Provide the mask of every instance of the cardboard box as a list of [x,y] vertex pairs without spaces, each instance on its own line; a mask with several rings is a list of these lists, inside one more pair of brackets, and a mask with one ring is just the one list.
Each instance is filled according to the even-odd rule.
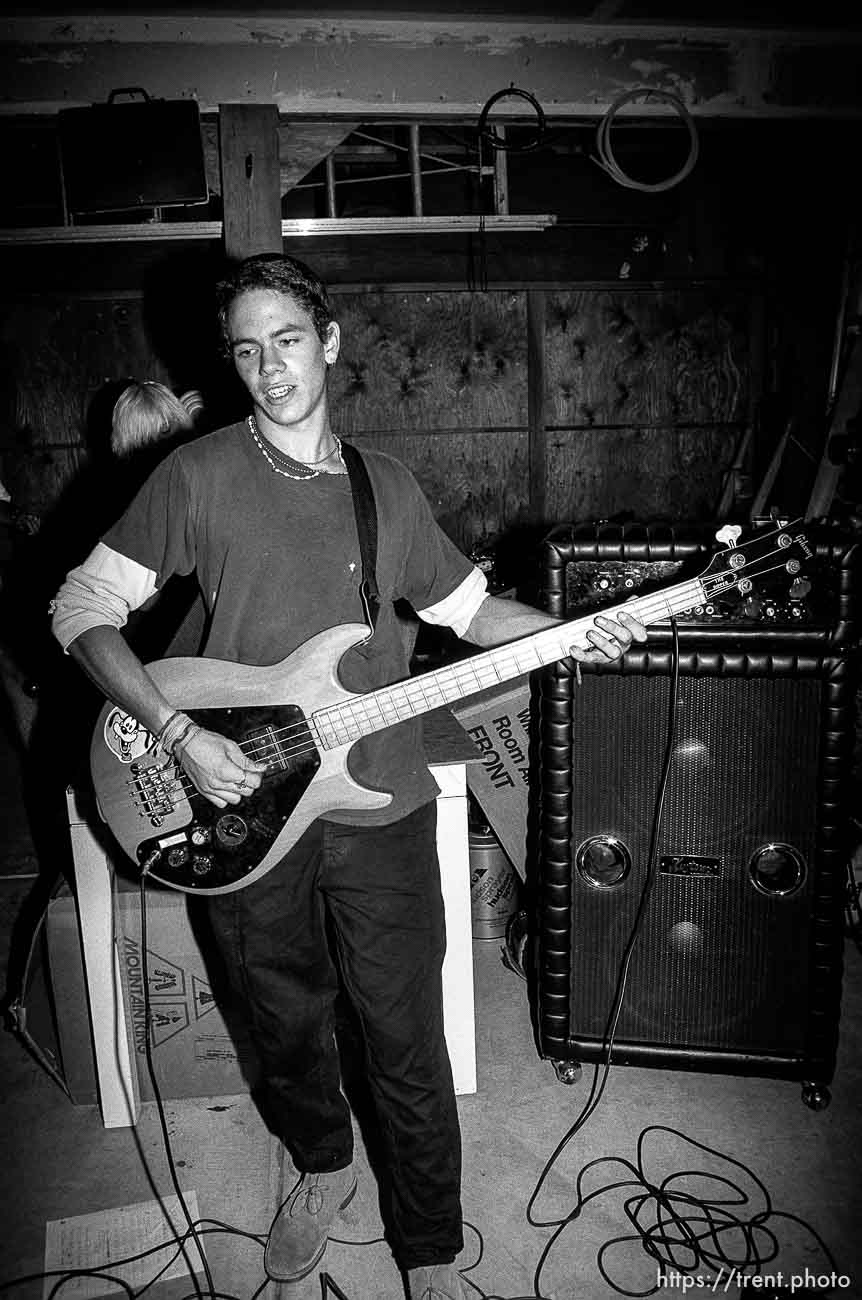
[[[197,1290],[188,1269],[192,1269],[200,1292],[206,1285],[202,1253],[206,1254],[205,1236],[189,1237],[187,1223],[179,1197],[167,1194],[159,1201],[137,1203],[46,1223],[44,1300],[50,1300],[60,1280],[56,1274],[68,1274],[62,1281],[62,1294],[66,1300],[119,1300],[141,1291],[151,1300],[183,1300]],[[199,1220],[197,1192],[193,1190],[183,1192],[183,1203],[193,1223]],[[185,1239],[185,1251],[180,1251],[175,1238]]]
[[513,687],[507,684],[483,694],[475,701],[453,706],[453,712],[474,744],[482,763],[470,763],[467,768],[468,787],[478,802],[506,853],[521,876],[525,877],[527,817],[530,776],[530,687],[526,680]]
[[[226,1003],[213,993],[212,957],[207,960],[192,924],[185,894],[151,887],[147,891],[147,962],[151,1017],[150,1049],[160,1092],[165,1099],[226,1095],[248,1092],[255,1073],[253,1053],[247,1039],[233,1022],[228,1030]],[[48,956],[57,1020],[57,1033],[64,1075],[76,1105],[97,1102],[96,1080],[75,900],[67,891],[50,903],[47,922]],[[132,1052],[136,1065],[141,1100],[151,1100],[154,1095],[146,1058],[140,895],[136,884],[119,878],[116,882],[116,938]]]
[[[146,969],[150,1008],[150,1050],[156,1078],[162,1097],[183,1098],[247,1093],[255,1075],[254,1055],[246,1035],[230,1013],[227,999],[212,990],[220,981],[204,937],[200,939],[200,920],[194,926],[189,912],[201,903],[178,892],[148,888]],[[151,1100],[154,1094],[146,1057],[146,1026],[140,895],[136,892],[117,894],[117,941],[125,1007],[142,1101]]]

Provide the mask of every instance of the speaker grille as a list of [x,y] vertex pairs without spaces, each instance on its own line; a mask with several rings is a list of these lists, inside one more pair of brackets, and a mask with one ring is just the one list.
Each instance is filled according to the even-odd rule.
[[[749,638],[743,654],[688,653],[680,663],[675,740],[657,850],[654,886],[631,963],[615,1040],[615,1060],[828,1080],[834,1067],[840,1000],[843,896],[847,846],[847,779],[852,749],[855,676],[848,660],[815,654],[773,656]],[[671,683],[669,656],[638,651],[608,670],[585,672],[579,689],[565,664],[540,674],[539,731],[541,782],[538,822],[539,842],[538,1011],[540,1048],[556,1059],[596,1059],[601,1053],[625,949],[645,882],[652,821],[665,746]],[[632,867],[617,886],[596,889],[575,866],[579,845],[600,834],[616,836],[631,853]],[[771,843],[788,845],[803,864],[796,885],[781,896],[756,887],[749,870],[754,853]]]
[[[676,874],[671,866],[658,872],[629,975],[618,1032],[636,1042],[788,1052],[800,1050],[800,1011],[807,998],[807,961],[791,961],[791,954],[807,954],[810,937],[810,879],[789,898],[768,898],[754,888],[747,865],[754,852],[773,839],[791,843],[808,862],[814,859],[818,752],[819,683],[814,680],[682,678],[678,686],[677,729],[656,859],[693,859],[692,874]],[[597,831],[617,834],[632,851],[633,870],[618,889],[597,893],[575,875],[572,891],[572,1029],[601,1038],[613,999],[620,965],[645,881],[657,782],[663,759],[670,678],[587,678],[576,696],[572,752],[573,805],[571,834],[575,844]],[[623,720],[619,742],[583,744],[581,738],[606,732],[610,718]],[[597,955],[578,936],[597,932],[605,936]],[[591,977],[589,965],[599,956],[600,977]],[[698,870],[703,859],[718,866]]]

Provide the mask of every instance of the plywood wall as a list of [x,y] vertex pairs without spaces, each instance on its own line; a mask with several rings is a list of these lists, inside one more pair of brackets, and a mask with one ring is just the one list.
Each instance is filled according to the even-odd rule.
[[528,514],[526,295],[499,290],[485,293],[413,291],[365,295],[339,294],[334,298],[342,330],[342,354],[332,377],[333,408],[340,433],[360,446],[374,446],[400,458],[415,472],[440,522],[453,539],[466,548],[503,533]]
[[[416,474],[445,530],[465,549],[497,540],[525,523],[546,525],[625,514],[641,520],[698,518],[716,512],[723,480],[750,414],[753,393],[750,350],[750,302],[744,291],[723,287],[720,293],[694,286],[664,292],[622,285],[606,289],[544,289],[544,330],[529,352],[526,289],[456,290],[392,289],[376,292],[336,292],[333,297],[342,332],[342,353],[331,379],[336,427],[360,446],[376,446],[404,460]],[[27,300],[9,310],[0,328],[9,365],[3,385],[0,476],[20,507],[46,512],[92,454],[94,401],[105,384],[127,375],[173,381],[150,331],[140,296]],[[544,459],[544,481],[531,483],[531,468]]]
[[637,519],[692,519],[715,514],[725,477],[749,416],[751,398],[750,301],[744,293],[725,290],[720,296],[701,287],[666,291],[563,291],[549,294],[546,307],[544,417],[546,433],[547,513],[555,521],[604,518],[626,513]]

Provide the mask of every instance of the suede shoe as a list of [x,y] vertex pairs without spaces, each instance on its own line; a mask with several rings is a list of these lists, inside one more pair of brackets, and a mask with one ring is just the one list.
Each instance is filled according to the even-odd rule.
[[460,1274],[453,1263],[448,1263],[429,1266],[423,1266],[408,1270],[409,1300],[468,1300],[467,1292]]
[[286,1283],[298,1281],[312,1271],[324,1254],[331,1226],[337,1214],[349,1204],[357,1190],[357,1181],[351,1166],[331,1172],[306,1173],[280,1207],[270,1228],[264,1259],[266,1273],[273,1280]]

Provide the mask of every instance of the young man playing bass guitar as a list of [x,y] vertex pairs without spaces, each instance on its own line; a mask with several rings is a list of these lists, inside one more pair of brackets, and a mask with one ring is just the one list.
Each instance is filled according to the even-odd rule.
[[[241,813],[259,797],[266,772],[294,761],[197,723],[172,701],[172,692],[131,653],[120,631],[128,616],[174,575],[196,572],[208,615],[199,661],[198,698],[216,660],[230,694],[229,667],[235,664],[237,682],[273,681],[287,658],[302,666],[306,679],[335,678],[348,693],[377,692],[409,677],[409,641],[394,602],[405,599],[426,622],[445,625],[478,647],[496,647],[557,624],[532,607],[487,595],[483,576],[445,537],[410,471],[383,451],[362,452],[376,510],[376,618],[373,635],[336,637],[332,629],[369,622],[369,600],[347,452],[332,426],[326,374],[338,359],[340,336],[323,283],[306,265],[282,255],[264,255],[245,260],[220,287],[220,318],[226,347],[252,401],[249,419],[191,442],[168,455],[90,556],[69,574],[55,601],[54,634],[109,699],[171,754],[196,792],[216,808],[236,812],[237,839],[244,834]],[[328,767],[326,736],[306,712],[301,731],[319,764],[296,807],[314,811],[294,842],[248,882],[209,897],[212,927],[249,1025],[262,1070],[266,1109],[296,1164],[300,1180],[273,1221],[264,1262],[271,1278],[288,1283],[307,1275],[321,1259],[333,1220],[355,1192],[350,1111],[342,1094],[333,1031],[333,1005],[340,976],[363,1030],[368,1077],[389,1164],[391,1242],[411,1300],[452,1300],[467,1293],[453,1262],[462,1247],[459,1122],[443,1033],[441,975],[445,938],[435,834],[436,788],[424,760],[418,719],[376,721],[350,748],[350,762]],[[570,649],[577,660],[610,661],[647,635],[638,619],[622,613],[616,618],[597,616],[585,644]],[[327,939],[328,923],[336,939],[338,975]]]

